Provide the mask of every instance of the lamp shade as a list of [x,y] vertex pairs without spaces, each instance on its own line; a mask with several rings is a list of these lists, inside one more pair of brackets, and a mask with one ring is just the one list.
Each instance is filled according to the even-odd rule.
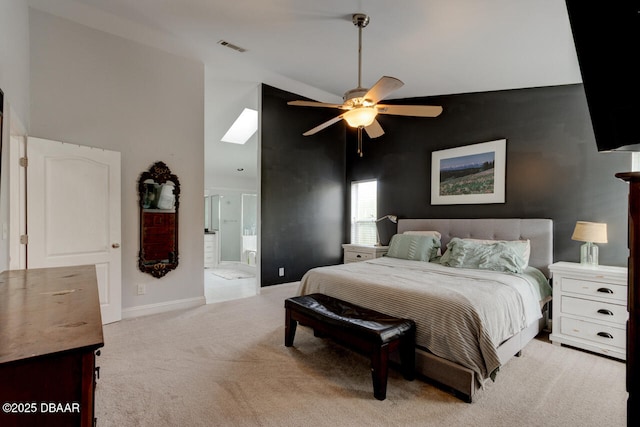
[[372,124],[377,114],[377,109],[374,107],[359,107],[346,112],[343,117],[347,121],[348,125],[355,128],[368,126]]
[[378,240],[380,245],[384,246],[388,245],[393,235],[396,234],[397,224],[397,216],[393,215],[387,215],[376,220],[376,226],[378,234]]
[[595,243],[607,243],[607,223],[598,223],[582,221],[577,221],[572,237],[572,240]]

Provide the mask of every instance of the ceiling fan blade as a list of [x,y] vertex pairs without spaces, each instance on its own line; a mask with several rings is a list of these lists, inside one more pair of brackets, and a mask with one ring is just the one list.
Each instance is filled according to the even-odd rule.
[[317,126],[304,133],[303,132],[303,136],[309,136],[314,134],[326,128],[339,121],[343,118],[344,114],[342,114]]
[[394,91],[398,89],[405,84],[397,78],[387,76],[383,76],[374,84],[365,95],[364,98],[370,100],[374,103],[376,103],[386,97]]
[[377,120],[374,120],[372,124],[364,128],[369,138],[376,138],[381,136],[385,133],[384,132],[381,126]]
[[295,106],[318,107],[339,108],[343,108],[343,105],[341,104],[321,103],[323,102],[310,101],[299,100],[295,101],[290,101],[286,104]]
[[442,113],[443,109],[441,106],[417,105],[387,105],[377,104],[378,113],[383,114],[420,117],[437,117]]

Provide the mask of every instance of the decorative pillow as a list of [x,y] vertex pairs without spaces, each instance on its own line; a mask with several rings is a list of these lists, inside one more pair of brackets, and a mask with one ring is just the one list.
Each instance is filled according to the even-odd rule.
[[[415,230],[417,231],[406,231],[402,234],[410,235],[431,236],[435,237],[439,242],[441,239],[441,233],[437,231],[421,231]],[[438,247],[436,256],[440,256],[442,255],[440,246]]]
[[530,240],[516,240],[512,241],[500,240],[482,239],[462,238],[458,238],[459,240],[478,243],[483,244],[504,243],[516,250],[521,257],[525,263],[525,268],[528,266],[530,257]]
[[402,234],[395,234],[390,241],[389,250],[385,256],[410,260],[429,261],[437,256],[437,253],[440,247],[440,240],[432,236],[425,236]]
[[489,270],[518,273],[522,273],[527,266],[523,257],[525,253],[525,247],[528,241],[501,241],[452,238],[447,245],[447,250],[440,260],[441,264],[454,267],[484,269]]

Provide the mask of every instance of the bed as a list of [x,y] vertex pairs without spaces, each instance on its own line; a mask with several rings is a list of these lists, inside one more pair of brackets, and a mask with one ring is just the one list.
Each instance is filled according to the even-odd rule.
[[[490,379],[495,379],[501,366],[520,352],[529,341],[535,337],[546,324],[547,305],[551,298],[551,290],[548,284],[549,269],[553,256],[553,225],[550,219],[399,219],[397,235],[419,235],[435,231],[441,247],[437,257],[433,247],[433,258],[420,260],[397,255],[398,241],[425,242],[426,238],[399,237],[392,241],[389,256],[353,263],[310,269],[302,279],[297,294],[323,293],[359,305],[395,316],[413,319],[416,323],[416,368],[418,373],[448,389],[467,402],[472,402],[475,393]],[[458,268],[440,264],[441,254],[445,258],[462,245],[492,245],[496,241],[518,244],[527,241],[526,252],[527,263],[520,269],[504,272],[484,268]],[[446,255],[447,244],[452,248]]]

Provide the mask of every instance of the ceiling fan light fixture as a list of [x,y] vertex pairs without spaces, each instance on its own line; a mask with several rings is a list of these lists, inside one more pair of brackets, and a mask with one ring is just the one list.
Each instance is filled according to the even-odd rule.
[[353,109],[348,111],[344,113],[343,117],[346,121],[350,127],[356,128],[363,127],[367,127],[373,123],[377,115],[377,109],[372,106],[370,107],[362,107]]
[[369,17],[365,14],[357,13],[352,15],[352,23],[358,27],[358,86],[344,93],[343,98],[343,104],[332,104],[305,100],[291,101],[287,104],[308,107],[322,107],[337,108],[345,112],[303,133],[304,136],[310,136],[344,119],[349,127],[357,128],[358,154],[362,157],[362,138],[363,130],[372,139],[385,135],[382,127],[376,119],[377,114],[419,117],[437,117],[442,111],[442,107],[438,106],[414,105],[386,105],[378,103],[393,92],[403,86],[403,82],[396,78],[388,76],[383,76],[370,88],[363,87],[361,83],[362,71],[362,29],[368,25]]

